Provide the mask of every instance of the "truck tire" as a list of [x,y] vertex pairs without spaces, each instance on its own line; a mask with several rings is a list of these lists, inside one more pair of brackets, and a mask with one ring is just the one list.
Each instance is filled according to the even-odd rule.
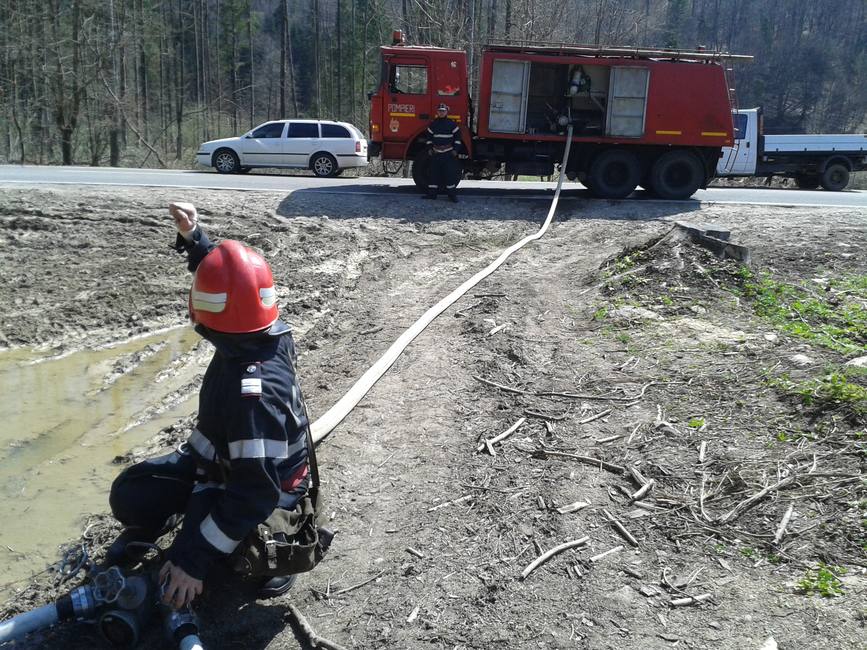
[[846,166],[841,163],[835,163],[828,166],[823,173],[820,181],[823,188],[829,191],[841,191],[848,185],[850,173]]
[[238,173],[240,166],[240,162],[236,153],[232,149],[223,148],[216,151],[213,156],[212,163],[216,170],[220,173],[226,174],[233,173]]
[[628,196],[636,189],[641,173],[640,164],[636,155],[629,151],[614,149],[608,149],[599,154],[593,161],[589,169],[587,185],[595,195],[601,198],[616,199],[622,199]]
[[674,150],[661,155],[652,165],[650,177],[650,184],[653,192],[660,198],[678,200],[688,198],[697,191],[704,181],[705,172],[699,159],[692,152],[681,150]]
[[799,174],[794,177],[796,186],[800,189],[811,190],[817,189],[820,183],[820,177],[815,174]]
[[427,192],[429,180],[430,157],[427,151],[423,151],[415,157],[412,163],[412,177],[415,184],[418,189],[423,192]]

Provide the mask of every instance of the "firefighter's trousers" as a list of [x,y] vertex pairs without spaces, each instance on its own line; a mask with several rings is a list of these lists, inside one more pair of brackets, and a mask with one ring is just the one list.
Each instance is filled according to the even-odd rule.
[[439,192],[444,192],[451,197],[455,197],[456,193],[456,189],[460,174],[460,163],[456,158],[453,151],[442,153],[432,152],[429,170],[428,196],[436,197]]
[[[224,486],[207,480],[198,469],[193,455],[184,452],[183,444],[181,450],[138,463],[124,470],[113,482],[110,494],[110,505],[115,518],[126,527],[136,529],[137,537],[143,541],[152,540],[165,533],[174,515],[183,515],[183,528],[198,528],[224,492]],[[292,510],[296,502],[281,503],[281,507]],[[306,490],[306,482],[296,495],[299,500]],[[182,530],[181,536],[194,531]]]

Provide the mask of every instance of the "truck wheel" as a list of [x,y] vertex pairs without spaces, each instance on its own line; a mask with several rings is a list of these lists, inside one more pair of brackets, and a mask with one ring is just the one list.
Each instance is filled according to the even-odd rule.
[[821,180],[821,184],[823,188],[829,191],[839,191],[844,189],[848,185],[850,173],[846,166],[840,163],[836,163],[828,166],[822,175]]
[[219,173],[227,174],[232,173],[237,173],[240,168],[240,162],[238,156],[230,149],[218,149],[213,156],[213,165]]
[[818,188],[820,181],[819,175],[814,174],[799,174],[794,177],[795,183],[799,189],[812,190]]
[[412,177],[415,184],[420,191],[427,192],[430,174],[430,156],[425,150],[416,156],[412,163]]
[[660,156],[653,164],[650,176],[650,184],[655,194],[660,198],[678,200],[688,198],[698,190],[704,179],[704,169],[697,157],[688,151],[674,150]]
[[591,164],[588,175],[588,186],[595,195],[601,198],[618,199],[625,198],[631,194],[637,186],[640,176],[640,165],[636,156],[632,152],[615,149],[608,149],[597,156]]

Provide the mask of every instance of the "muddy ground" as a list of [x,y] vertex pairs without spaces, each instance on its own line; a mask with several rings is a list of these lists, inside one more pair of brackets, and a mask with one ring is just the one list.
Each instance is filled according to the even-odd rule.
[[[214,582],[198,606],[206,648],[305,648],[287,621],[288,604],[296,604],[318,634],[348,648],[732,648],[863,648],[867,613],[864,373],[845,362],[867,355],[867,214],[863,211],[568,200],[545,238],[525,248],[438,319],[418,338],[355,410],[318,448],[330,520],[338,534],[328,558],[281,600],[248,602],[241,587]],[[515,241],[537,229],[548,206],[542,201],[468,199],[457,205],[423,202],[407,192],[385,198],[302,191],[289,196],[241,192],[22,188],[0,191],[0,346],[42,346],[61,352],[115,341],[183,322],[188,278],[176,253],[165,205],[171,200],[195,201],[211,235],[241,239],[262,250],[274,267],[283,313],[296,331],[302,380],[313,418],[325,411],[421,313]],[[671,230],[676,219],[717,225],[751,252],[750,267],[720,259]],[[0,618],[47,601],[56,593],[54,573],[41,573],[0,608]],[[20,647],[91,648],[99,645],[88,626],[68,625],[41,635]],[[118,467],[186,436],[192,422],[180,421],[147,446],[118,459]],[[86,540],[96,556],[114,529],[106,517],[91,517]],[[522,579],[523,570],[543,552],[584,536],[588,542],[558,554]],[[168,647],[157,630],[151,630],[141,648]],[[483,443],[522,421],[514,434],[487,449]],[[609,520],[610,515],[635,539],[634,547]],[[794,308],[783,286],[805,297]],[[791,505],[792,513],[781,539],[774,540]],[[193,362],[205,363],[209,353],[203,345]]]

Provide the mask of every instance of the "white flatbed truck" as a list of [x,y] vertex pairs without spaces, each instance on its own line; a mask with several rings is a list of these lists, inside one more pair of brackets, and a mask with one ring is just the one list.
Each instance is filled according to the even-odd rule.
[[733,111],[734,131],[734,147],[723,147],[717,167],[717,177],[767,177],[778,176],[792,178],[800,189],[815,189],[820,186],[829,191],[841,191],[849,184],[851,172],[867,170],[867,134],[817,134],[795,135],[764,135],[761,108]]

